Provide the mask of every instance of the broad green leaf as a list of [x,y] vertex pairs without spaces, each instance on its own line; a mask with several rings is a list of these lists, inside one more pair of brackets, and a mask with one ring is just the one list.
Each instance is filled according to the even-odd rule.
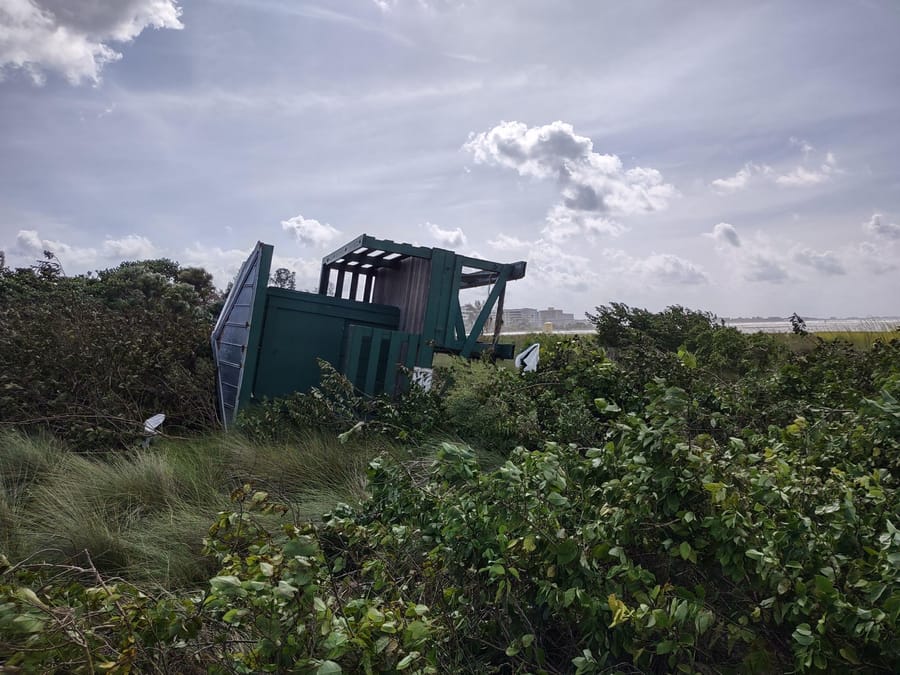
[[397,663],[396,669],[402,671],[409,667],[420,655],[420,653],[416,651],[411,652]]
[[656,647],[656,653],[660,655],[671,653],[676,647],[676,643],[671,640],[665,640],[658,643]]

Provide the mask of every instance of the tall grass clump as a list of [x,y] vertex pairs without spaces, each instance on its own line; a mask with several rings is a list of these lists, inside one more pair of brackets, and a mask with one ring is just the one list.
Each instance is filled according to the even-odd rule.
[[41,435],[30,437],[13,430],[0,431],[0,550],[15,554],[23,502],[30,487],[55,466],[66,451],[61,444],[48,435]]
[[357,503],[365,497],[365,472],[370,459],[388,446],[359,438],[343,443],[333,436],[310,433],[277,443],[254,441],[235,435],[213,434],[186,440],[164,440],[148,449],[136,449],[123,453],[89,456],[70,451],[48,438],[29,438],[18,433],[3,436],[0,468],[3,488],[0,512],[3,533],[0,546],[13,559],[32,555],[51,562],[82,561],[86,550],[100,571],[173,587],[193,584],[212,574],[211,562],[202,556],[203,540],[218,512],[228,508],[233,489],[249,483],[288,504],[295,519],[317,519],[340,502]]

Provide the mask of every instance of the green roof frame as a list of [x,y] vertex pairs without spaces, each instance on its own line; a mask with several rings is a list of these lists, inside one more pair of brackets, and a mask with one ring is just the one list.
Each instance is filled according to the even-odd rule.
[[[378,238],[363,234],[323,257],[318,293],[327,296],[331,291],[332,273],[337,272],[333,294],[342,298],[348,274],[350,278],[349,295],[354,299],[358,296],[360,279],[364,281],[362,302],[372,302],[372,286],[382,269],[398,269],[406,258],[428,259],[431,263],[431,279],[422,335],[423,342],[429,348],[422,351],[419,365],[431,366],[431,352],[436,351],[454,353],[467,357],[480,353],[487,346],[477,341],[495,305],[501,318],[507,282],[523,278],[526,270],[526,262],[501,263],[457,254],[446,249],[425,247]],[[460,290],[493,285],[493,288],[470,332],[466,334],[458,294]],[[492,346],[496,351],[500,326],[498,322]]]

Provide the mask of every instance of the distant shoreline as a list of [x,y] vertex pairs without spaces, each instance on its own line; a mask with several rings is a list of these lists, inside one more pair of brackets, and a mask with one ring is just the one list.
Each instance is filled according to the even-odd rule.
[[[805,319],[806,328],[810,333],[829,332],[869,332],[892,331],[900,324],[900,317],[879,317],[862,319],[852,318],[826,319]],[[786,318],[782,320],[757,320],[723,319],[726,325],[737,329],[742,332],[749,333],[761,332],[772,333],[792,332],[792,327],[789,320]]]
[[[900,324],[900,317],[878,317],[874,318],[805,319],[806,329],[811,333],[820,333],[885,332],[895,330]],[[789,319],[727,319],[722,319],[726,326],[735,328],[743,333],[790,333],[792,329]],[[571,329],[553,330],[553,334],[590,334],[595,331],[591,328]],[[540,329],[528,330],[502,331],[502,335],[523,335],[541,333]]]

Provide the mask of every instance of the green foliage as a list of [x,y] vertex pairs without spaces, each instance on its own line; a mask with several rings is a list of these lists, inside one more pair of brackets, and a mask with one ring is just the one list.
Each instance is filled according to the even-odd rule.
[[0,270],[0,361],[5,365],[0,374],[0,422],[20,428],[44,428],[87,450],[131,443],[140,436],[144,419],[158,412],[166,412],[168,431],[209,429],[215,422],[213,365],[208,341],[216,295],[209,273],[195,268],[183,268],[168,260],[123,263],[116,268],[99,272],[96,277],[64,277],[52,258],[32,269]]
[[15,562],[34,556],[56,564],[74,560],[83,565],[83,551],[89,550],[94,564],[102,574],[126,575],[130,580],[176,588],[203,582],[213,570],[213,563],[202,555],[201,542],[217,513],[229,503],[229,493],[242,482],[253,481],[289,506],[295,518],[316,519],[339,502],[355,503],[365,498],[365,477],[368,460],[391,446],[354,437],[346,443],[313,432],[284,443],[254,443],[237,436],[214,435],[187,441],[162,441],[145,450],[94,456],[72,452],[48,438],[30,438],[16,432],[0,432],[0,550]]
[[288,512],[287,507],[270,501],[269,495],[246,484],[232,492],[237,511],[221,511],[209,531],[205,549],[218,565],[218,573],[210,578],[205,592],[183,595],[152,594],[120,580],[105,579],[88,555],[84,564],[33,565],[27,562],[14,566],[0,554],[0,663],[29,672],[197,672],[230,673],[289,672],[314,674],[396,672],[435,673],[435,631],[428,607],[405,597],[397,588],[377,589],[363,569],[349,569],[339,546],[342,529],[334,525],[290,524],[269,528],[273,515]]
[[351,382],[330,364],[320,359],[321,376],[320,385],[308,392],[266,401],[241,411],[236,424],[238,430],[249,437],[264,440],[282,440],[311,431],[343,432],[340,438],[345,439],[352,435],[386,437],[405,442],[420,442],[436,430],[441,418],[441,388],[428,392],[414,385],[395,399],[387,395],[367,396],[356,390]]
[[485,362],[456,360],[436,375],[446,388],[446,394],[439,399],[443,409],[441,428],[449,434],[458,436],[478,447],[507,452],[516,446],[541,444],[545,438],[588,445],[597,439],[603,414],[596,408],[595,399],[602,397],[615,401],[621,400],[625,390],[620,384],[620,371],[590,339],[574,336],[542,340],[540,368],[533,373],[520,373]]
[[[0,465],[11,469],[3,484],[7,518],[27,526],[35,494],[48,504],[46,523],[73,521],[62,504],[90,504],[105,512],[95,526],[85,511],[77,514],[101,540],[82,544],[91,553],[68,559],[0,561],[0,661],[27,671],[338,672],[604,673],[609,672],[894,672],[900,660],[900,341],[880,342],[863,351],[841,342],[815,341],[797,351],[768,336],[746,336],[718,325],[710,315],[674,307],[658,315],[616,304],[596,317],[602,338],[545,339],[538,372],[522,374],[486,363],[454,362],[438,375],[432,393],[414,390],[401,401],[363,397],[333,370],[326,369],[322,386],[309,394],[266,403],[241,420],[242,427],[267,444],[243,445],[218,461],[203,461],[201,448],[184,447],[162,462],[151,453],[137,453],[126,463],[89,467],[23,442]],[[202,503],[203,486],[227,477],[232,480],[234,507],[218,511],[205,542],[208,578],[202,590],[168,596],[107,578],[103,572],[135,569],[100,554],[123,554],[124,528],[105,540],[103,526],[128,513],[149,524],[154,514],[176,517],[171,495]],[[66,495],[61,475],[43,482],[55,465],[87,489],[54,505],[50,495]],[[441,442],[433,459],[413,446],[434,435],[463,438],[470,443]],[[326,431],[294,454],[288,440],[315,427]],[[386,451],[367,463],[388,438],[414,445],[402,453]],[[297,502],[332,511],[318,521]],[[342,487],[353,505],[333,506]],[[494,454],[490,466],[478,459],[484,450]],[[310,486],[328,487],[330,499]]]

